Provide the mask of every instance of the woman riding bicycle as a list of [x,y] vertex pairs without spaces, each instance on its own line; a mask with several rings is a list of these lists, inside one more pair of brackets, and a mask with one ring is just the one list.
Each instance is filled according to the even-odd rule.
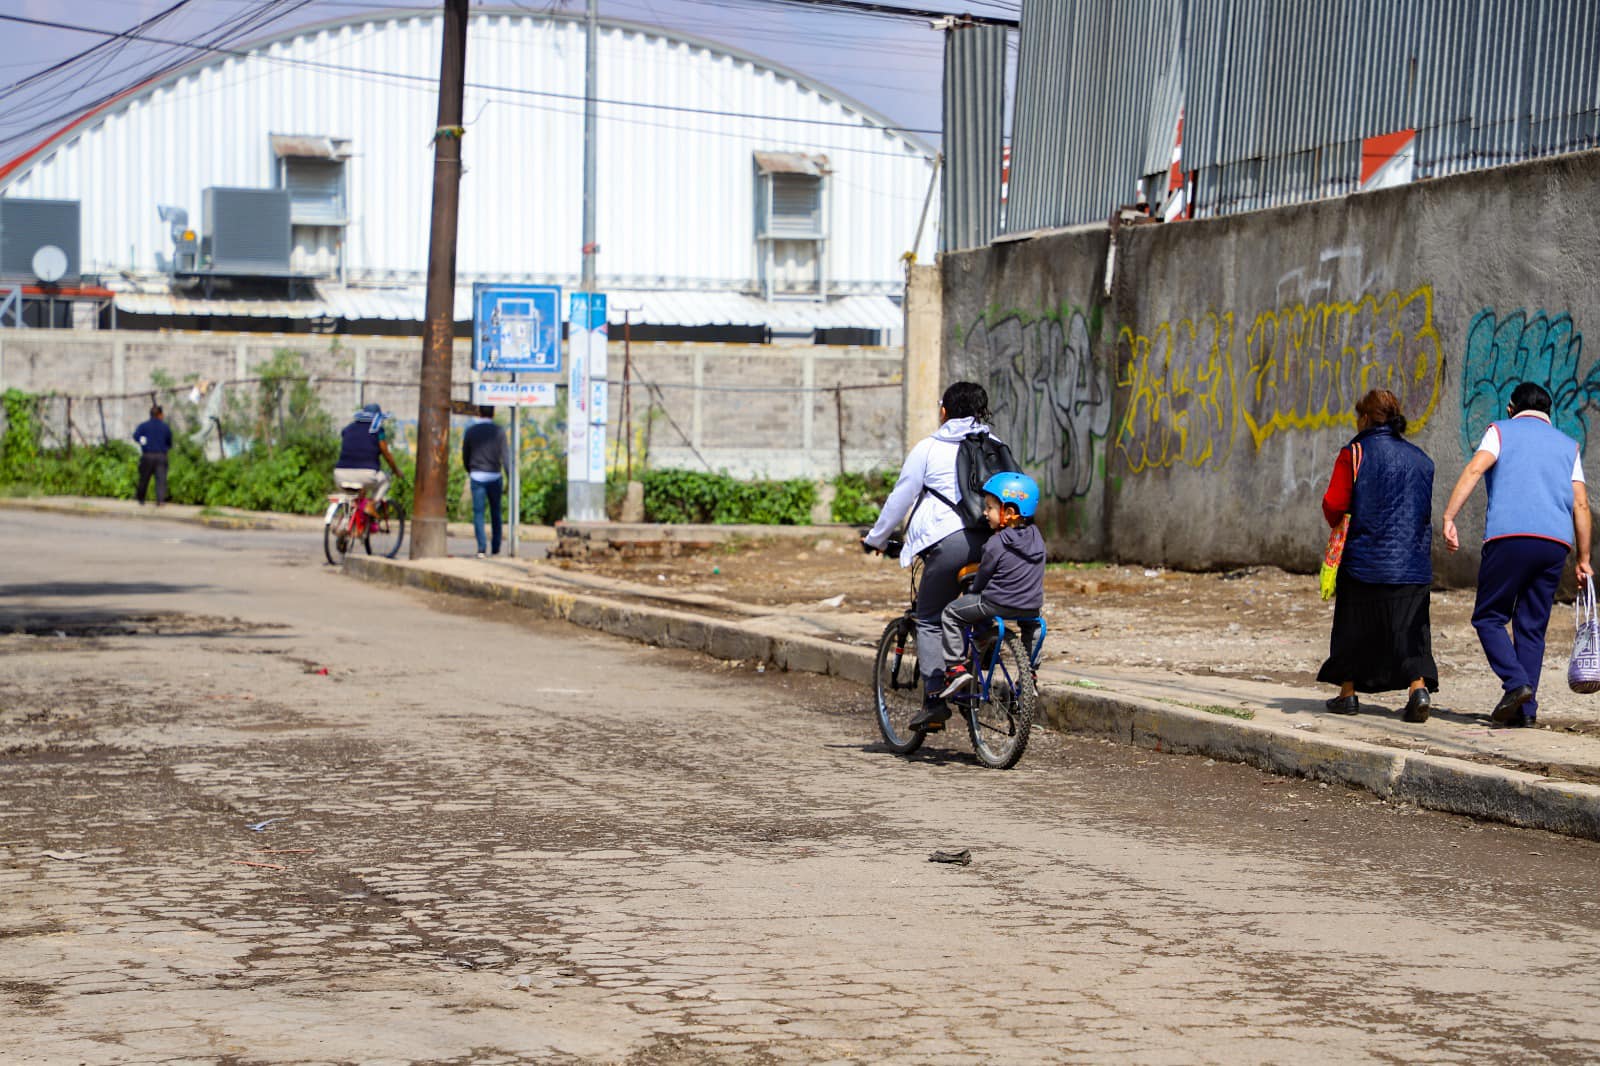
[[924,569],[916,600],[917,646],[927,652],[918,656],[918,666],[923,682],[923,720],[943,720],[949,714],[939,694],[944,687],[944,671],[938,650],[941,645],[941,613],[959,593],[958,574],[962,567],[979,559],[988,534],[984,531],[968,529],[962,516],[943,500],[960,502],[956,470],[959,443],[970,433],[988,430],[987,391],[978,383],[963,381],[948,386],[940,403],[940,427],[913,447],[903,463],[897,482],[872,529],[861,540],[867,550],[881,551],[904,519],[907,527],[900,565],[909,567],[914,557],[922,557]]

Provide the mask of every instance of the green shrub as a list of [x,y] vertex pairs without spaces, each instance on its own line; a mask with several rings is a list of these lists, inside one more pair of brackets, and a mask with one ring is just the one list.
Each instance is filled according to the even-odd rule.
[[832,480],[835,492],[831,508],[831,518],[835,522],[853,525],[869,525],[875,522],[897,478],[897,471],[886,470],[863,474],[840,474]]
[[565,517],[567,500],[566,460],[562,454],[547,453],[524,465],[521,470],[520,499],[520,517],[522,522],[532,524],[553,524]]
[[642,474],[646,520],[654,522],[734,524],[780,524],[793,525],[809,523],[816,496],[815,484],[805,479],[774,481],[738,481],[727,475],[683,470],[650,470]]
[[36,398],[15,388],[7,389],[0,399],[6,418],[6,433],[0,440],[0,482],[19,482],[28,480],[30,469],[39,455],[40,429],[36,417]]

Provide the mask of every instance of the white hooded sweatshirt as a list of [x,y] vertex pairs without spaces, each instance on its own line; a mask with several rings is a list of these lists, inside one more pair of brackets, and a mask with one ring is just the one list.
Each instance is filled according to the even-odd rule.
[[924,487],[930,487],[952,501],[960,502],[960,494],[956,479],[956,465],[959,442],[969,433],[989,430],[988,426],[971,417],[948,420],[931,435],[916,444],[905,459],[896,483],[874,526],[864,539],[872,548],[881,548],[915,505],[900,559],[902,567],[909,567],[918,553],[964,527],[964,521],[958,513],[930,493],[923,493]]

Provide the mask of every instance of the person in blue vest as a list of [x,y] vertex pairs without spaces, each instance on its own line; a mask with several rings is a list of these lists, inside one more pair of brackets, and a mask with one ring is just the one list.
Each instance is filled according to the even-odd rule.
[[356,413],[352,421],[341,430],[341,448],[333,473],[336,484],[366,489],[369,502],[376,502],[386,496],[392,480],[382,470],[381,463],[387,463],[397,479],[402,475],[390,449],[384,424],[387,418],[378,403],[369,403]]
[[133,437],[141,448],[135,497],[140,506],[144,505],[150,481],[153,476],[156,484],[156,506],[160,506],[168,500],[167,482],[169,453],[173,443],[173,435],[165,420],[162,406],[154,405],[149,410],[150,418],[135,429]]
[[1556,590],[1570,552],[1576,552],[1576,576],[1580,582],[1594,575],[1590,560],[1591,521],[1579,443],[1551,424],[1552,398],[1547,390],[1534,382],[1523,382],[1513,390],[1505,419],[1491,424],[1453,489],[1443,514],[1443,535],[1449,551],[1459,550],[1460,541],[1455,519],[1481,478],[1486,482],[1488,500],[1473,622],[1489,664],[1502,682],[1503,696],[1489,715],[1493,725],[1518,728],[1535,723],[1546,632]]
[[1429,718],[1432,692],[1438,691],[1438,670],[1432,653],[1430,618],[1433,462],[1422,450],[1402,437],[1408,425],[1397,398],[1389,390],[1372,390],[1355,405],[1358,434],[1340,451],[1323,503],[1324,518],[1335,528],[1349,515],[1349,527],[1338,572],[1329,657],[1318,674],[1318,681],[1340,685],[1339,694],[1325,702],[1333,713],[1354,714],[1359,711],[1358,691],[1369,693],[1408,689],[1403,720],[1420,724]]

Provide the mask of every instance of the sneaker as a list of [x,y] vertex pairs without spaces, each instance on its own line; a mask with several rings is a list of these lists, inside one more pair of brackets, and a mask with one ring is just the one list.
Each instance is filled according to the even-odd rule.
[[475,554],[477,559],[482,559],[486,558],[485,552],[479,551]]
[[946,685],[938,694],[940,699],[947,699],[970,684],[975,679],[965,665],[958,664],[945,671]]
[[937,732],[943,729],[945,721],[950,717],[951,711],[944,701],[936,696],[925,697],[921,711],[909,722],[909,728],[914,731]]

